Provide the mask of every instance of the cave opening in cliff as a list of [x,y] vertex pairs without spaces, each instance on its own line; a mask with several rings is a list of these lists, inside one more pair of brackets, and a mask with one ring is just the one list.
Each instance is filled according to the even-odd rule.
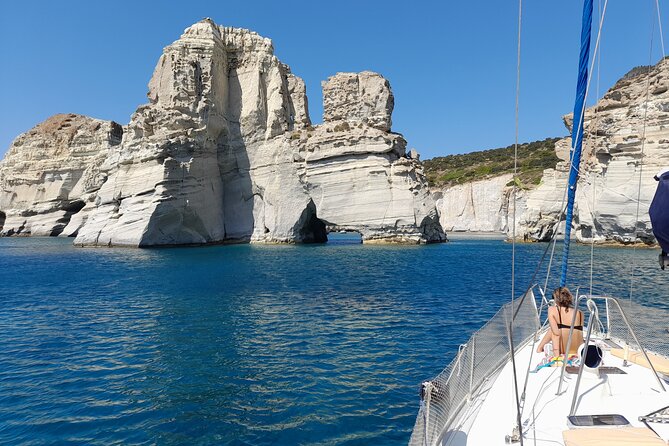
[[6,215],[4,212],[0,211],[0,229],[1,231],[4,226],[4,224],[6,219]]
[[316,208],[312,200],[304,210],[300,219],[301,225],[299,232],[299,240],[303,243],[326,243],[328,239],[326,224],[321,220],[317,216]]
[[61,208],[65,211],[71,214],[73,214],[77,213],[85,206],[85,202],[81,200],[75,200]]
[[328,234],[328,244],[337,245],[349,245],[362,244],[362,236],[360,232],[354,231],[341,230],[331,229]]

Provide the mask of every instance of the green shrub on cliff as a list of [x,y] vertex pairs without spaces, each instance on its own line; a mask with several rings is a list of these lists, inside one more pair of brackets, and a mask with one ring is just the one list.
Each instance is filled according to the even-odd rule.
[[[448,187],[467,182],[485,179],[490,177],[513,172],[514,162],[514,145],[507,147],[456,155],[452,155],[425,160],[423,164],[430,186],[437,187]],[[554,145],[561,138],[548,138],[544,140],[521,144],[518,147],[518,164],[519,180],[522,185],[527,186],[539,183],[544,169],[554,167],[559,160],[555,154]]]

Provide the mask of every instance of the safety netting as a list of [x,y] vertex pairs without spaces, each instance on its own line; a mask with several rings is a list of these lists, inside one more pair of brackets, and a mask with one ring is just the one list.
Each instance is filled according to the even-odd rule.
[[424,382],[421,389],[421,402],[419,411],[409,445],[426,446],[437,444],[457,419],[458,415],[464,406],[477,392],[485,382],[502,368],[510,359],[512,338],[514,349],[522,345],[533,337],[540,326],[534,294],[530,289],[523,297],[506,304],[480,329],[471,336],[467,343],[460,347],[459,351],[450,364],[432,380]]
[[642,346],[647,352],[660,355],[669,358],[669,310],[656,306],[652,307],[646,306],[629,299],[595,298],[594,302],[598,305],[600,324],[599,328],[604,337],[610,338],[622,347],[628,347],[633,350],[640,350]]

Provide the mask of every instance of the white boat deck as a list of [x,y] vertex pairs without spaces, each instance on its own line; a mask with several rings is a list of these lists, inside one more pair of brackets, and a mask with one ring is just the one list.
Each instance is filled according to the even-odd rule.
[[[602,366],[620,368],[626,374],[603,374],[599,377],[584,370],[581,380],[575,415],[618,414],[625,416],[633,427],[648,427],[637,418],[669,406],[669,392],[662,391],[650,369],[634,364],[623,366],[623,361],[605,349]],[[507,444],[504,437],[511,435],[516,422],[516,410],[512,365],[510,361],[494,376],[482,386],[469,405],[440,443],[445,446],[482,445],[489,446]],[[529,374],[522,414],[524,445],[563,445],[563,431],[570,429],[567,418],[571,407],[577,375],[566,373],[561,395],[556,395],[562,367],[547,367]],[[545,355],[533,351],[531,342],[517,351],[516,360],[520,393],[524,386],[528,361],[531,355],[531,370],[535,369]],[[650,425],[667,445],[669,439],[669,424],[650,423]],[[664,385],[669,390],[669,383],[665,379]],[[584,427],[577,429],[591,429]]]

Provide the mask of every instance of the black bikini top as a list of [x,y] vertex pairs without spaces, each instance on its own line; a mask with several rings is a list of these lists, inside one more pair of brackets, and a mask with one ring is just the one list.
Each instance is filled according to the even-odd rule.
[[[570,325],[566,325],[562,324],[561,316],[560,307],[557,307],[559,317],[559,321],[558,326],[557,324],[558,329],[569,329],[570,327]],[[573,329],[583,331],[583,326],[581,325],[575,325]],[[574,310],[577,311],[579,310]]]

